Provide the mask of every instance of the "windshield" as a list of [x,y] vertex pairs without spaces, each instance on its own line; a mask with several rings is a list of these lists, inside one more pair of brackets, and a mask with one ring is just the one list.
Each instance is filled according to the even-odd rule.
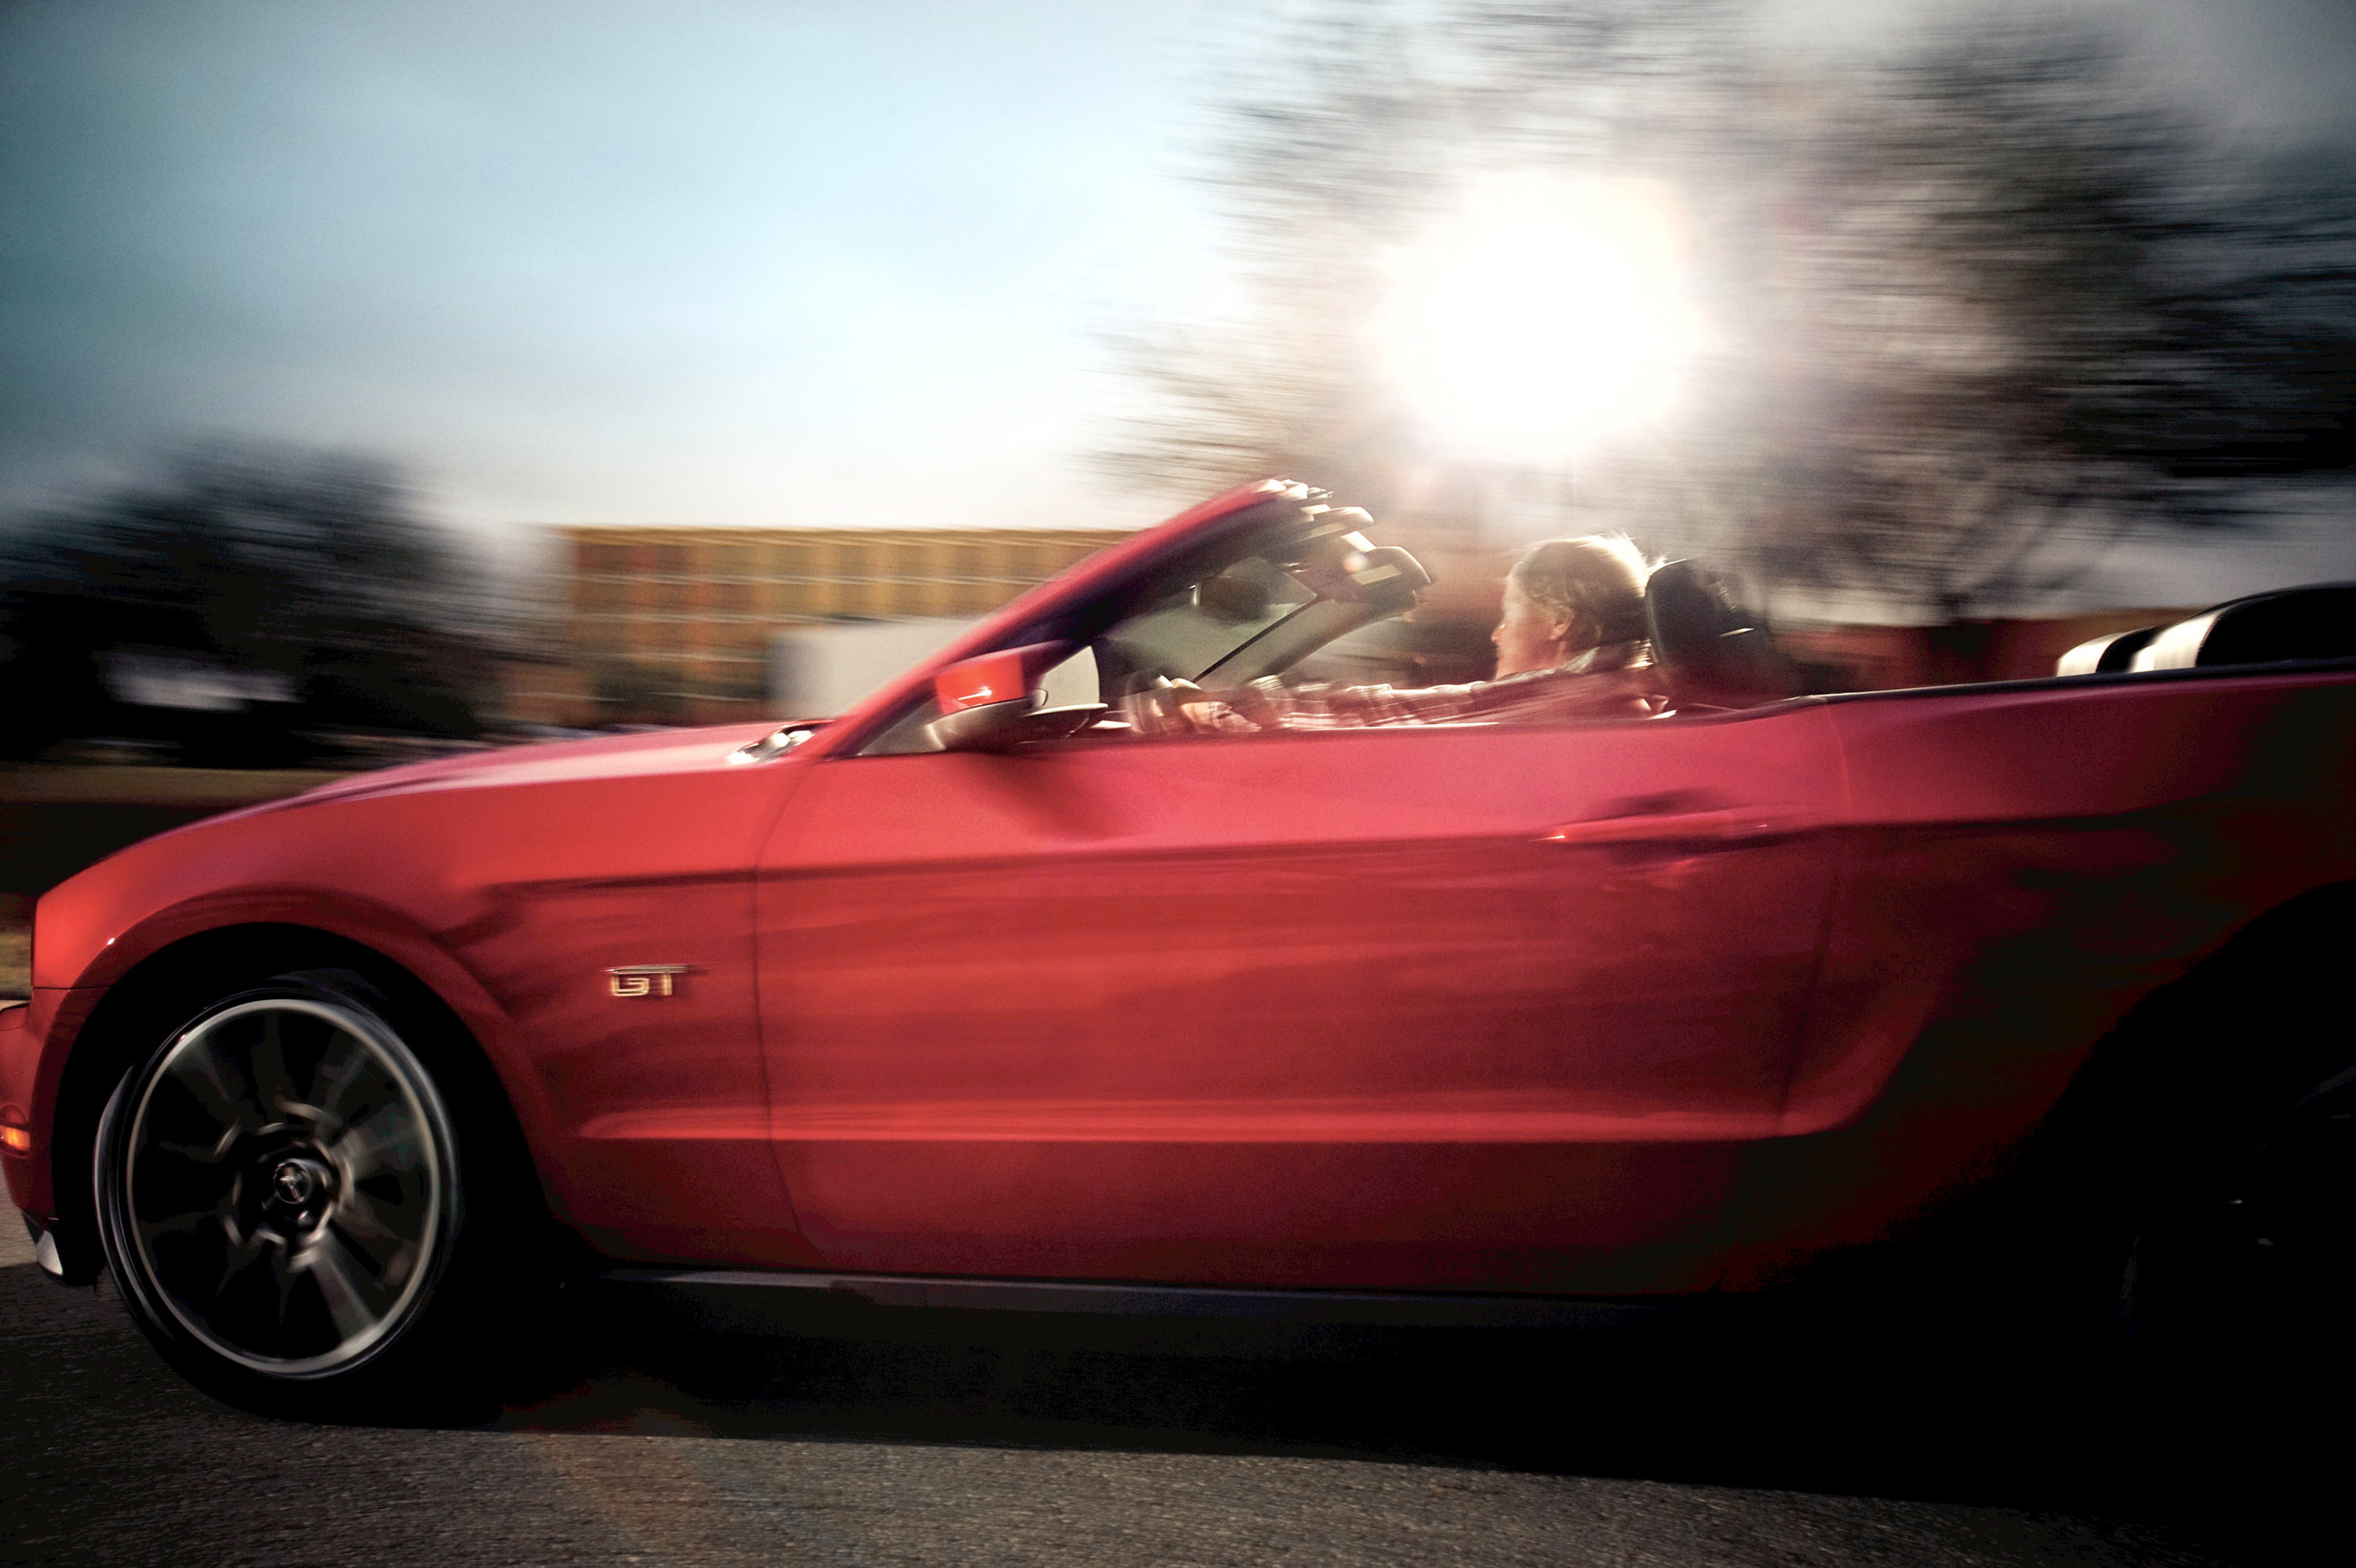
[[1245,645],[1316,600],[1315,591],[1264,557],[1252,556],[1173,589],[1094,641],[1101,674],[1143,674],[1196,680]]
[[[1429,577],[1405,550],[1376,547],[1360,529],[1370,521],[1363,511],[1313,505],[1272,508],[1264,524],[1175,560],[1162,570],[1017,635],[1008,645],[1066,640],[1082,645],[1044,682],[1048,705],[1099,701],[1114,705],[1142,686],[1187,680],[1215,688],[1285,668],[1319,647],[1358,628],[1411,608]],[[863,750],[870,754],[934,749],[926,730],[937,712],[929,699],[917,704]]]

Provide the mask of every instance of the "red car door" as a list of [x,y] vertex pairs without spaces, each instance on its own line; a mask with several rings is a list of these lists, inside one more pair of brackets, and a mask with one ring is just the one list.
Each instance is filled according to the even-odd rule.
[[1726,1189],[1744,1144],[1772,1135],[1791,1067],[1831,890],[1841,775],[1825,711],[1806,703],[1752,716],[1532,728],[1435,727],[1206,740],[1082,739],[1001,755],[949,752],[819,761],[766,852],[757,898],[764,1036],[779,1162],[806,1234],[842,1270],[1320,1286],[1583,1291],[1708,1288],[1732,1224]]

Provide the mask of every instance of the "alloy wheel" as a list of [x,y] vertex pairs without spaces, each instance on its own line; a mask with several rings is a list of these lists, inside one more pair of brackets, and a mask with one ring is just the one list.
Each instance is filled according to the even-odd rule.
[[412,1318],[430,1284],[449,1228],[454,1185],[447,1118],[424,1072],[380,1020],[327,999],[271,996],[233,1003],[201,1019],[165,1049],[136,1087],[120,1147],[121,1229],[151,1302],[209,1350],[250,1371],[286,1379],[346,1371],[378,1352]]

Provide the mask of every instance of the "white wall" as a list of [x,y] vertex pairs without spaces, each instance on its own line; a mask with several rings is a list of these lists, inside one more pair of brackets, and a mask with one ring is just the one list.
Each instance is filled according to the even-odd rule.
[[978,623],[973,617],[860,622],[794,629],[776,634],[770,645],[768,709],[779,719],[828,717],[838,714]]

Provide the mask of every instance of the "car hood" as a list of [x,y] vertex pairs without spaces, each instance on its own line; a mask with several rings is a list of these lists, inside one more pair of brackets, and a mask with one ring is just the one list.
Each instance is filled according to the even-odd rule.
[[[369,943],[432,942],[417,933],[463,928],[473,899],[506,884],[534,884],[584,874],[701,876],[741,869],[798,761],[746,765],[728,759],[747,742],[774,731],[774,723],[748,723],[505,748],[369,772],[293,796],[195,821],[133,845],[87,867],[43,894],[37,910],[36,984],[51,988],[107,985],[146,951],[211,924],[252,921],[316,924]],[[599,812],[688,799],[695,810],[650,811],[638,830],[587,850],[567,822],[600,821]]]
[[259,815],[337,801],[449,789],[464,789],[717,771],[733,765],[728,759],[740,746],[775,731],[774,720],[506,747],[376,770],[230,815]]

